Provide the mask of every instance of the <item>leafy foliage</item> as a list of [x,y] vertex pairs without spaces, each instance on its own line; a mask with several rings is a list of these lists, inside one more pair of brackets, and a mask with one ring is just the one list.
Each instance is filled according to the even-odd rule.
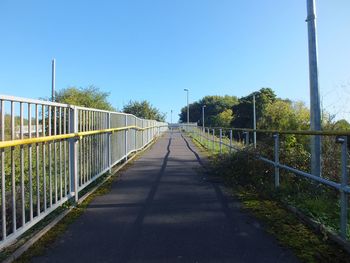
[[61,90],[56,93],[55,100],[57,102],[86,107],[99,109],[104,110],[115,111],[115,109],[107,100],[110,93],[101,91],[97,87],[93,86],[89,86],[85,88],[69,87]]
[[264,112],[259,121],[259,128],[263,129],[286,130],[304,130],[308,129],[310,117],[309,110],[302,102],[292,102],[288,100],[277,99],[276,101],[267,105]]
[[238,104],[233,107],[233,111],[234,117],[232,123],[233,127],[248,128],[253,128],[253,97],[255,94],[256,104],[256,119],[258,123],[260,119],[264,114],[266,107],[272,103],[276,100],[276,96],[274,92],[271,88],[261,88],[259,91],[252,93],[245,97],[240,98]]
[[132,114],[140,118],[151,119],[164,122],[165,120],[165,114],[160,112],[158,108],[153,107],[148,101],[144,100],[139,102],[137,101],[131,101],[126,105],[123,108],[123,112],[127,113]]
[[[206,96],[201,99],[200,100],[189,105],[190,111],[190,122],[198,122],[199,125],[202,125],[202,106],[205,105],[205,126],[226,126],[227,120],[228,118],[232,119],[233,118],[228,116],[229,112],[232,117],[232,107],[238,103],[238,100],[236,96],[224,95],[226,96]],[[180,122],[187,122],[187,105],[181,109],[181,113],[179,114]],[[220,113],[222,117],[217,117]]]

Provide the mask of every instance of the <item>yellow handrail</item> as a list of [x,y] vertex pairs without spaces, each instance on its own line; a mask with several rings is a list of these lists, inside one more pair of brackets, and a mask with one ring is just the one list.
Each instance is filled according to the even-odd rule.
[[41,137],[31,138],[15,140],[1,141],[0,144],[0,149],[3,148],[13,147],[16,146],[32,144],[49,142],[50,141],[64,140],[66,139],[75,138],[79,139],[85,136],[93,135],[97,134],[106,133],[111,133],[120,131],[133,129],[135,130],[142,131],[153,128],[158,127],[162,127],[160,126],[151,126],[142,128],[134,125],[135,126],[128,126],[116,128],[112,128],[97,130],[81,132],[65,134],[57,135],[45,136]]

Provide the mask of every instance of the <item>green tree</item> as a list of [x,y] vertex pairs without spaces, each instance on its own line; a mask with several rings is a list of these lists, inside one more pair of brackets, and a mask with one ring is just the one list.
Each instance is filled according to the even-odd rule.
[[140,118],[150,119],[164,122],[165,120],[165,114],[160,112],[158,108],[153,107],[148,101],[144,100],[139,102],[137,101],[131,101],[126,105],[123,108],[123,112],[127,113],[132,114]]
[[[238,98],[235,96],[224,95],[226,96],[206,96],[201,99],[200,100],[190,104],[190,122],[198,122],[199,125],[202,125],[202,106],[206,104],[205,111],[205,126],[216,126],[218,119],[217,115],[218,115],[228,110],[231,110],[233,106],[238,103]],[[187,122],[187,105],[181,109],[181,113],[179,114],[180,122]],[[232,116],[232,110],[231,113]]]
[[115,109],[107,100],[110,93],[101,91],[97,87],[93,86],[89,86],[85,88],[69,87],[56,92],[55,101],[57,102],[90,108],[94,108],[104,110],[115,111]]
[[233,118],[232,111],[231,109],[227,109],[215,116],[213,118],[212,122],[213,126],[222,127],[230,127],[231,123]]
[[[263,129],[268,129],[284,131],[293,130],[308,130],[310,126],[310,114],[309,110],[304,103],[299,101],[295,102],[288,100],[277,99],[277,100],[270,104],[265,107],[264,114],[260,119],[258,123],[258,128]],[[305,153],[309,146],[309,138],[306,136],[299,136],[291,134],[281,136],[281,145],[284,149],[290,153],[297,151]]]
[[287,130],[305,130],[309,129],[309,123],[310,117],[309,110],[303,102],[293,102],[289,100],[284,100],[278,99],[265,107],[264,114],[259,120],[258,127],[262,129],[270,129],[286,131]]
[[255,95],[256,103],[256,117],[258,122],[263,115],[264,115],[264,111],[267,106],[272,103],[276,100],[276,96],[274,92],[271,88],[261,88],[259,91],[252,93],[247,96],[240,98],[237,105],[234,105],[232,109],[234,116],[232,123],[233,127],[240,128],[253,128],[253,95]]
[[336,130],[342,131],[346,130],[350,130],[350,126],[349,122],[344,119],[343,119],[336,121],[334,124],[334,125],[333,129]]

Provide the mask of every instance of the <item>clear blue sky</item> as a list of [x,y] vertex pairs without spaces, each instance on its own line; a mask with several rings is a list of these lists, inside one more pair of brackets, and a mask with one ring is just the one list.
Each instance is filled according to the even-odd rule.
[[[111,91],[110,102],[119,109],[130,100],[148,100],[162,111],[167,113],[170,121],[170,110],[174,109],[173,120],[177,120],[177,115],[186,102],[185,88],[190,89],[190,101],[197,100],[206,95],[232,95],[243,96],[262,87],[271,87],[281,97],[309,102],[306,12],[306,0],[234,0],[139,0],[89,1],[85,0],[63,1],[32,1],[0,0],[0,94],[34,98],[50,96],[51,74],[51,58],[57,58],[57,89],[73,86],[84,87],[92,84],[104,91]],[[320,88],[324,107],[329,111],[349,120],[350,108],[350,0],[317,0]]]

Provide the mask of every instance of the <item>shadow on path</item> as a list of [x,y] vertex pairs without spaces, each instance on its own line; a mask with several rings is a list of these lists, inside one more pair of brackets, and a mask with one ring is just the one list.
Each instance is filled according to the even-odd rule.
[[128,235],[126,239],[123,240],[121,246],[120,246],[122,254],[121,255],[120,262],[128,262],[131,257],[137,241],[142,231],[144,219],[147,213],[151,206],[160,183],[161,179],[164,174],[168,161],[169,156],[171,152],[170,148],[172,139],[171,134],[168,143],[167,148],[167,152],[163,160],[161,168],[156,178],[153,183],[148,195],[143,206],[131,228]]

